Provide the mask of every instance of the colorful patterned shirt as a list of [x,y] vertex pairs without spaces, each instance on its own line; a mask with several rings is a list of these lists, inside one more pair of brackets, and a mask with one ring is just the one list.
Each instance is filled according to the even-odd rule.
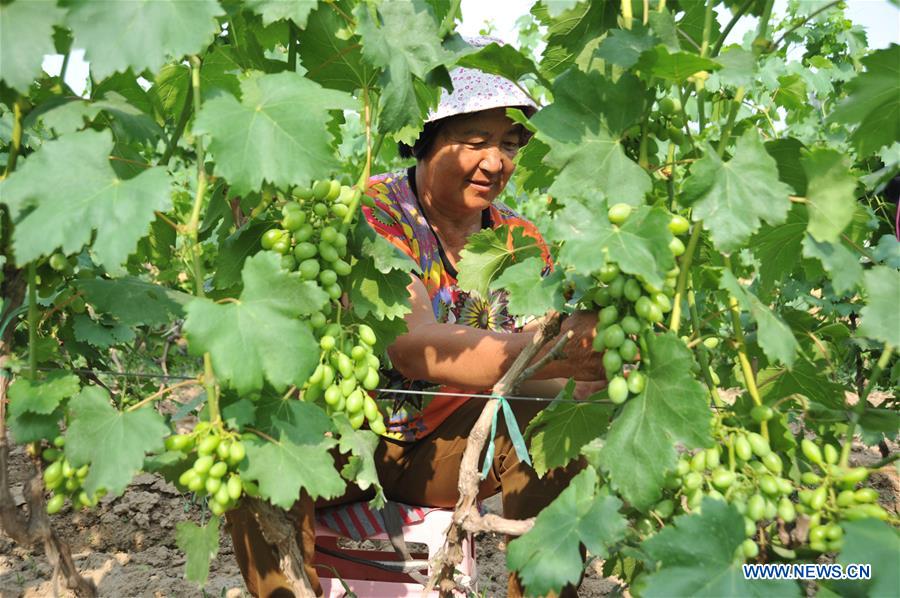
[[[446,259],[439,241],[427,221],[410,183],[410,177],[414,177],[414,169],[374,176],[370,179],[368,193],[374,200],[374,207],[363,207],[363,213],[373,229],[415,261],[421,270],[421,279],[429,295],[436,320],[440,323],[453,323],[504,332],[514,332],[521,329],[521,324],[508,314],[505,291],[493,291],[489,297],[481,297],[477,292],[467,293],[457,287],[456,272]],[[377,398],[383,407],[390,401],[386,435],[396,439],[410,441],[425,437],[468,399],[441,394],[429,395],[387,393]],[[535,226],[504,204],[495,203],[483,212],[482,227],[495,229],[505,225],[512,231],[519,228],[524,235],[535,239],[549,268],[550,256],[543,239]],[[396,369],[384,373],[389,381],[387,388],[450,393],[465,391],[424,381],[405,379]]]

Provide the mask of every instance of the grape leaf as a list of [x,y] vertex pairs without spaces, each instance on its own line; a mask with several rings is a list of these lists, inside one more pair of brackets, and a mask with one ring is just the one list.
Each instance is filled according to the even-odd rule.
[[497,43],[491,43],[479,48],[469,47],[471,51],[457,60],[457,65],[463,67],[477,69],[487,73],[497,74],[517,83],[525,75],[534,74],[544,85],[549,85],[549,82],[543,79],[533,61],[511,45],[501,45]]
[[761,219],[774,225],[784,221],[790,207],[789,196],[791,189],[779,180],[775,161],[765,150],[755,129],[750,128],[737,142],[732,160],[725,162],[709,147],[706,155],[694,164],[690,176],[685,180],[681,202],[694,207],[692,216],[695,221],[702,220],[718,249],[727,253],[736,250],[758,229]]
[[202,52],[213,39],[218,29],[217,17],[225,15],[217,0],[195,0],[188,2],[173,0],[151,0],[120,2],[94,2],[90,0],[72,0],[66,22],[73,32],[75,47],[84,48],[94,76],[99,79],[130,68],[135,72],[147,70],[156,73],[166,62],[168,56],[178,60],[184,55]]
[[306,27],[309,14],[317,5],[317,0],[294,0],[290,1],[280,0],[245,0],[244,4],[248,9],[262,17],[263,24],[267,26],[274,22],[286,19],[290,20],[300,28]]
[[797,74],[791,74],[778,77],[779,86],[773,96],[773,100],[777,105],[790,110],[798,110],[806,104],[807,100],[807,91],[805,81]]
[[766,151],[776,162],[780,180],[791,186],[797,195],[806,196],[807,182],[806,174],[800,161],[801,151],[805,149],[804,144],[795,138],[788,137],[783,139],[777,139],[763,143]]
[[41,380],[32,380],[22,377],[17,377],[8,389],[9,410],[10,416],[17,417],[26,412],[46,415],[54,412],[62,400],[77,393],[80,387],[78,377],[73,375],[52,374]]
[[856,288],[862,281],[863,271],[858,255],[841,243],[820,242],[814,239],[811,234],[806,234],[803,239],[803,253],[805,257],[818,259],[830,276],[835,294],[843,294]]
[[176,544],[185,554],[185,578],[197,584],[202,588],[207,582],[211,560],[215,558],[219,549],[219,517],[212,517],[205,525],[200,526],[191,521],[181,521],[176,524]]
[[553,88],[554,102],[531,119],[538,131],[537,137],[551,148],[543,161],[560,172],[548,191],[553,195],[562,198],[577,197],[607,199],[611,203],[624,202],[639,206],[652,186],[649,174],[625,155],[619,140],[610,133],[610,128],[623,129],[640,115],[643,106],[632,97],[626,102],[608,100],[635,93],[636,79],[627,75],[613,86],[597,71],[586,74],[576,70],[570,70],[556,79]]
[[340,39],[332,33],[339,30],[346,24],[331,4],[322,3],[316,10],[309,15],[306,28],[298,35],[300,45],[299,52],[303,66],[307,69],[307,77],[326,87],[350,92],[364,88],[373,88],[377,79],[377,71],[363,59],[359,37],[355,36],[348,39]]
[[162,416],[151,406],[146,406],[134,411],[120,412],[111,405],[108,393],[99,387],[86,387],[69,401],[69,424],[66,436],[65,454],[74,467],[89,463],[90,471],[84,482],[85,491],[91,496],[99,488],[105,488],[113,495],[120,495],[136,473],[142,469],[145,454],[164,450],[163,439],[171,433]]
[[874,249],[873,254],[876,260],[886,266],[893,268],[900,268],[900,241],[894,235],[888,234],[884,234],[879,240],[877,245]]
[[9,86],[21,92],[26,93],[33,80],[40,76],[44,54],[55,54],[53,38],[53,28],[63,20],[64,10],[58,7],[55,1],[19,1],[0,5],[0,56],[2,56],[3,66],[0,76]]
[[630,68],[637,63],[639,56],[645,51],[655,46],[659,42],[652,33],[636,27],[632,30],[620,29],[613,29],[600,45],[596,53],[599,57],[610,63],[626,69]]
[[293,72],[248,77],[241,82],[242,96],[240,102],[231,95],[221,94],[205,103],[194,124],[194,133],[211,135],[209,150],[216,162],[215,171],[227,179],[237,195],[260,189],[265,181],[282,188],[297,185],[309,186],[312,180],[339,168],[331,150],[331,135],[323,124],[329,120],[328,111],[355,108],[357,103],[348,95],[338,91],[323,88],[316,83]]
[[892,44],[889,48],[878,50],[860,60],[867,70],[858,75],[844,86],[849,96],[839,104],[829,116],[829,121],[857,125],[849,139],[854,145],[861,157],[866,156],[883,147],[900,139],[900,104],[897,100],[897,82],[900,77],[900,45]]
[[766,404],[771,405],[783,398],[795,395],[801,395],[823,406],[835,409],[842,409],[844,405],[844,394],[843,387],[830,379],[827,374],[828,369],[825,363],[815,363],[802,356],[791,369],[783,368],[767,368],[760,371],[758,375],[758,383],[760,392]]
[[357,19],[357,30],[362,40],[362,55],[373,65],[383,70],[380,80],[383,91],[379,100],[380,115],[378,130],[382,133],[395,132],[408,126],[419,127],[423,119],[423,113],[418,101],[413,76],[423,82],[429,72],[453,60],[455,55],[442,47],[438,33],[439,25],[427,4],[419,0],[385,3],[378,6],[376,16],[373,8],[361,3],[354,12]]
[[98,278],[78,281],[75,286],[83,293],[86,300],[93,305],[97,312],[111,315],[127,326],[142,325],[163,325],[183,316],[183,308],[192,299],[190,295],[133,277],[124,277],[120,279],[108,280]]
[[579,543],[583,544],[593,556],[604,558],[609,548],[624,537],[627,521],[618,512],[622,505],[620,499],[608,495],[601,498],[596,494],[597,474],[593,468],[589,466],[572,479],[567,488],[537,516],[534,527],[524,535],[510,542],[507,551],[507,564],[510,569],[517,571],[529,595],[546,595],[552,591],[558,592],[567,584],[577,583],[583,571],[584,564],[579,551]]
[[640,56],[636,64],[637,69],[648,77],[658,77],[678,83],[682,82],[699,71],[712,71],[720,67],[718,63],[710,59],[701,57],[696,54],[678,51],[670,53],[665,45],[659,45],[651,49],[644,51]]
[[518,263],[533,257],[539,257],[541,253],[540,248],[534,238],[525,236],[520,229],[514,229],[511,236],[508,226],[504,225],[494,229],[485,229],[469,236],[465,247],[460,254],[461,259],[458,265],[458,287],[465,291],[473,291],[484,297],[488,296],[491,282],[513,263]]
[[400,270],[406,272],[420,272],[419,265],[410,257],[382,236],[374,231],[365,218],[359,218],[356,223],[351,240],[351,247],[353,255],[371,257],[374,267],[380,272],[386,274],[394,270]]
[[738,47],[731,47],[726,49],[716,57],[716,61],[722,65],[722,69],[715,73],[722,84],[736,87],[740,86],[751,87],[756,73],[757,59],[752,53]]
[[577,402],[573,400],[574,383],[571,379],[553,402],[535,416],[528,425],[524,433],[530,443],[529,447],[534,469],[542,477],[551,469],[564,466],[580,455],[583,446],[606,431],[611,413],[611,407],[599,403]]
[[7,421],[10,432],[16,443],[23,444],[56,437],[60,432],[59,423],[63,418],[63,409],[60,408],[50,414],[39,414],[28,411],[17,414],[10,412]]
[[229,235],[221,244],[216,258],[215,269],[213,276],[213,285],[218,289],[228,289],[240,283],[240,275],[247,258],[251,255],[260,251],[261,247],[260,242],[265,231],[273,227],[273,222],[255,222],[251,222],[239,228]]
[[734,552],[745,539],[743,518],[734,506],[708,497],[703,501],[700,513],[675,517],[674,523],[643,542],[642,547],[649,556],[660,563],[661,568],[647,577],[644,593],[648,598],[676,596],[750,596],[764,598],[772,596],[800,596],[799,588],[795,583],[787,581],[749,580],[744,578],[740,562],[734,560]]
[[564,278],[563,274],[559,269],[542,277],[542,272],[547,263],[540,257],[532,257],[507,267],[500,276],[491,283],[490,288],[494,290],[502,290],[507,292],[508,310],[511,315],[542,315],[551,310],[560,310],[564,307],[565,299],[562,295]]
[[280,261],[276,255],[267,252],[258,254],[246,261],[242,274],[244,289],[236,302],[219,304],[204,298],[195,299],[187,307],[184,328],[192,355],[200,355],[207,351],[211,353],[213,367],[217,376],[240,393],[262,389],[265,378],[279,392],[290,385],[302,385],[312,372],[318,362],[319,350],[308,323],[296,318],[318,311],[328,300],[327,295],[313,281],[301,281],[296,274],[290,274],[280,269]]
[[112,136],[108,130],[97,132],[89,130],[68,135],[46,142],[8,178],[0,183],[0,194],[9,207],[15,223],[14,242],[17,262],[23,264],[51,253],[60,247],[67,254],[75,252],[91,241],[92,234],[96,235],[92,246],[98,263],[117,274],[140,238],[146,235],[156,210],[165,211],[171,206],[170,177],[163,168],[153,167],[129,180],[120,180],[110,166],[108,157],[113,149]]
[[345,489],[345,483],[337,471],[329,449],[337,443],[334,439],[323,438],[316,444],[299,444],[288,438],[284,437],[276,442],[256,441],[245,441],[247,459],[241,464],[241,474],[244,479],[257,481],[261,495],[283,509],[289,509],[299,497],[301,489],[305,489],[313,499],[320,497],[333,498],[341,495]]
[[104,349],[115,345],[132,341],[136,336],[133,329],[119,322],[102,322],[96,321],[86,314],[78,314],[73,317],[73,332],[76,340],[89,344],[94,347]]
[[857,331],[860,335],[884,342],[896,347],[900,344],[900,328],[897,324],[897,299],[900,295],[900,271],[884,266],[877,266],[865,272],[864,277],[864,282],[867,298],[866,305],[860,312],[862,319]]
[[388,273],[381,272],[372,257],[362,257],[354,265],[348,278],[350,299],[355,314],[363,319],[371,316],[379,320],[388,320],[399,319],[411,311],[407,287],[410,283],[409,273],[402,270],[392,270]]
[[804,210],[798,205],[791,209],[784,224],[775,226],[763,224],[758,232],[754,235],[749,243],[751,250],[759,261],[759,282],[761,290],[765,293],[770,291],[773,287],[791,273],[800,261],[801,253],[801,246],[806,233],[807,221]]
[[675,446],[679,442],[687,449],[708,446],[711,442],[709,426],[709,409],[706,390],[690,373],[694,362],[691,352],[678,338],[671,334],[652,336],[648,342],[648,365],[641,367],[648,379],[643,393],[628,400],[620,414],[613,420],[600,455],[600,461],[610,473],[611,482],[632,505],[643,511],[659,500],[666,472],[674,468],[677,456]]
[[348,462],[342,470],[342,474],[346,479],[355,483],[363,491],[371,487],[375,490],[375,495],[370,504],[373,508],[379,509],[383,507],[386,499],[377,474],[375,459],[375,451],[379,444],[379,437],[369,430],[354,430],[344,412],[333,415],[334,424],[339,434],[339,443],[338,447],[341,453],[348,455]]
[[632,213],[622,226],[616,226],[609,222],[605,209],[593,210],[578,202],[570,201],[551,224],[550,230],[553,240],[565,241],[559,253],[559,264],[574,268],[576,272],[586,275],[600,268],[605,262],[604,253],[598,248],[607,248],[609,260],[618,264],[623,272],[643,277],[646,281],[659,287],[663,285],[665,273],[674,266],[674,259],[668,245],[673,238],[667,227],[669,216],[660,208],[641,207]]
[[546,46],[542,54],[540,68],[548,78],[556,77],[575,63],[580,56],[597,38],[602,32],[615,27],[617,8],[608,3],[600,2],[583,2],[571,9],[558,14],[553,19],[543,18],[542,9],[548,18],[550,15],[544,4],[536,4],[532,12],[547,24]]
[[808,180],[807,195],[809,214],[808,232],[818,241],[834,243],[840,239],[840,235],[853,218],[857,203],[855,197],[856,179],[850,172],[850,161],[844,154],[832,149],[815,148],[805,153],[800,159]]
[[723,270],[720,282],[720,288],[727,291],[736,299],[743,310],[748,312],[758,325],[758,343],[770,360],[779,362],[790,368],[793,364],[798,348],[798,344],[790,327],[754,294],[742,286],[729,270]]
[[87,122],[95,120],[100,113],[104,112],[112,117],[110,126],[117,139],[122,140],[147,141],[154,142],[162,136],[162,131],[152,117],[131,104],[118,92],[108,91],[101,100],[89,101],[77,99],[66,102],[41,116],[44,124],[54,130],[59,136],[82,129]]
[[845,567],[850,564],[870,564],[872,574],[870,580],[843,580],[825,583],[843,596],[893,596],[900,585],[900,569],[895,565],[900,559],[900,534],[887,523],[873,519],[865,519],[856,521],[846,521],[841,524],[845,532],[842,549],[837,558],[837,563]]
[[[152,86],[148,92],[157,109],[165,119],[176,121],[181,113],[183,108],[191,93],[191,69],[185,64],[169,64],[162,68],[157,75]],[[201,80],[201,91],[204,84]]]
[[283,437],[301,445],[318,444],[326,436],[334,432],[332,419],[317,405],[293,399],[283,399],[279,396],[265,396],[256,402],[257,410],[257,423],[272,436]]

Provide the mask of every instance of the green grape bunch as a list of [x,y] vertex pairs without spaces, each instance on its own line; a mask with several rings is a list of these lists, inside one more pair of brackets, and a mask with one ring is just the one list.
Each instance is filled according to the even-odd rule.
[[50,494],[46,509],[48,514],[54,514],[59,512],[64,508],[67,497],[73,507],[88,508],[94,507],[106,493],[105,489],[99,488],[92,494],[88,494],[82,486],[90,471],[89,463],[76,468],[72,465],[64,455],[65,437],[57,436],[52,442],[53,446],[42,450],[41,457],[48,465],[44,468],[43,475],[44,486]]
[[320,362],[303,388],[303,399],[309,401],[323,399],[329,414],[345,412],[354,430],[360,428],[367,421],[371,430],[377,434],[384,434],[386,430],[383,415],[370,392],[378,387],[380,380],[379,371],[381,364],[373,348],[378,340],[372,328],[365,324],[359,324],[350,330],[342,329],[338,323],[332,323],[326,327],[320,339],[321,356]]
[[[658,288],[639,276],[630,276],[622,272],[616,263],[608,260],[595,275],[596,286],[590,296],[592,302],[599,310],[593,349],[598,352],[603,352],[602,362],[609,382],[608,397],[616,404],[624,403],[630,395],[640,395],[646,384],[646,377],[639,369],[641,335],[652,331],[653,325],[662,321],[666,313],[670,312],[679,270],[677,266],[667,272],[663,288]],[[619,202],[608,209],[608,217],[613,226],[619,226],[626,222],[632,211],[632,206]],[[689,227],[687,219],[673,214],[668,226],[673,235],[685,234]],[[676,235],[668,247],[676,258],[686,250],[683,242]]]
[[254,490],[252,484],[241,479],[238,467],[246,456],[246,450],[240,436],[221,427],[202,421],[189,434],[176,434],[166,438],[165,445],[168,450],[181,452],[186,455],[194,455],[192,466],[183,472],[178,479],[179,485],[194,493],[199,497],[208,497],[211,512],[218,516],[235,507],[245,491],[251,495]]

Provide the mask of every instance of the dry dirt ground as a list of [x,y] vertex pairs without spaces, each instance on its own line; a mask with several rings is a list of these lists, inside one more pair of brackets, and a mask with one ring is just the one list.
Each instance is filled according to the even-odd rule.
[[[101,596],[217,596],[234,598],[246,595],[227,532],[222,531],[220,552],[212,563],[208,584],[201,589],[183,579],[184,557],[175,544],[175,524],[187,518],[200,521],[199,509],[192,507],[174,487],[158,477],[141,474],[121,497],[104,499],[95,511],[64,513],[53,518],[54,526],[70,545],[80,571],[96,583]],[[0,532],[0,597],[41,597],[55,595],[50,568],[40,548],[32,549],[16,546]],[[485,534],[477,540],[478,578],[479,590],[489,597],[505,595],[505,557],[500,537]],[[882,505],[895,513],[900,507],[900,481],[894,466],[888,466],[872,476],[871,483],[882,495]],[[598,575],[599,563],[589,569],[578,595],[584,597],[616,596],[624,592],[614,579],[605,579]],[[23,449],[15,448],[11,455],[10,471],[13,494],[20,500],[28,466]],[[854,461],[860,464],[872,464],[880,459],[879,451],[858,446],[854,451]],[[58,591],[60,596],[71,596],[70,592]]]

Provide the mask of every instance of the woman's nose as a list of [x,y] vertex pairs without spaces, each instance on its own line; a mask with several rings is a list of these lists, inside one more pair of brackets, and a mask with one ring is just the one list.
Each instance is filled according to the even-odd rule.
[[503,161],[500,149],[492,146],[492,147],[486,149],[479,166],[481,169],[492,174],[497,174],[501,172],[503,168]]

